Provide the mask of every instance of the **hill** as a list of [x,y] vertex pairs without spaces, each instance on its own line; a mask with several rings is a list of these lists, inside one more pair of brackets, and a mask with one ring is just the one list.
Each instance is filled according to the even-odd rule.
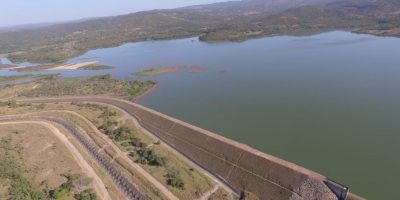
[[222,41],[226,40],[235,41],[255,37],[287,34],[292,35],[309,34],[338,29],[378,35],[400,36],[400,2],[396,0],[245,0],[164,10],[156,10],[71,23],[61,24],[33,30],[28,30],[0,33],[0,53],[19,52],[8,57],[15,62],[29,61],[34,62],[58,62],[83,53],[91,49],[115,46],[128,42],[200,36],[202,41]]

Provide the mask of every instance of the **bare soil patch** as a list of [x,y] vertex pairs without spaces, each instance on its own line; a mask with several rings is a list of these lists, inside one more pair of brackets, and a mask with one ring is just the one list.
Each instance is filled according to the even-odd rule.
[[52,67],[46,70],[74,70],[85,67],[86,66],[96,64],[99,62],[97,61],[88,61],[90,62],[85,62],[73,64],[66,64]]

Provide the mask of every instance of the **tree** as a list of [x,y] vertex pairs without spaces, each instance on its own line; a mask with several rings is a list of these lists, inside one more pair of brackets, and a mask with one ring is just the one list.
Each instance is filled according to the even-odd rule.
[[178,188],[184,190],[184,186],[185,186],[184,182],[177,176],[179,176],[179,172],[171,172],[164,176],[167,178],[167,184],[173,187]]
[[140,157],[137,161],[142,164],[148,164],[150,165],[159,167],[165,165],[165,159],[156,155],[154,151],[150,149],[143,147],[137,151],[137,155]]
[[10,100],[8,102],[8,106],[11,108],[16,108],[17,107],[17,103],[15,99]]
[[77,200],[96,200],[97,198],[95,191],[92,189],[87,189],[78,194],[74,195],[74,198]]
[[70,195],[70,193],[72,190],[74,186],[74,181],[78,179],[81,176],[77,174],[65,174],[64,177],[67,178],[67,181],[62,184],[57,188],[53,190],[50,191],[50,196],[55,199],[62,199]]

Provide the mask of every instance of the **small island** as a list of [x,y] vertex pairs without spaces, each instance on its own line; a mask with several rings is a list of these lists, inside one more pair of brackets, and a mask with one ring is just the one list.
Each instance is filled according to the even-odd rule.
[[159,75],[164,74],[177,72],[181,70],[182,68],[182,66],[170,66],[172,67],[167,67],[153,68],[149,69],[134,73],[134,75],[138,76],[139,77],[146,77]]
[[81,67],[78,69],[85,70],[101,70],[112,69],[113,67],[106,65],[95,63],[96,64],[92,64]]

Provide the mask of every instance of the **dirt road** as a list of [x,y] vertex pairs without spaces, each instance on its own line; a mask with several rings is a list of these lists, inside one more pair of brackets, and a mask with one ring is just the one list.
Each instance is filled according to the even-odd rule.
[[35,124],[40,125],[50,130],[65,146],[71,153],[73,157],[83,171],[86,175],[94,180],[93,182],[94,184],[94,188],[100,199],[105,200],[111,200],[110,196],[104,184],[100,178],[95,172],[93,168],[90,166],[77,149],[59,129],[50,123],[38,121],[16,121],[12,122],[0,122],[0,125],[8,125],[13,124],[11,125],[26,124]]
[[212,195],[220,188],[219,185],[216,185],[214,188],[206,193],[200,198],[197,200],[208,200],[211,196]]

